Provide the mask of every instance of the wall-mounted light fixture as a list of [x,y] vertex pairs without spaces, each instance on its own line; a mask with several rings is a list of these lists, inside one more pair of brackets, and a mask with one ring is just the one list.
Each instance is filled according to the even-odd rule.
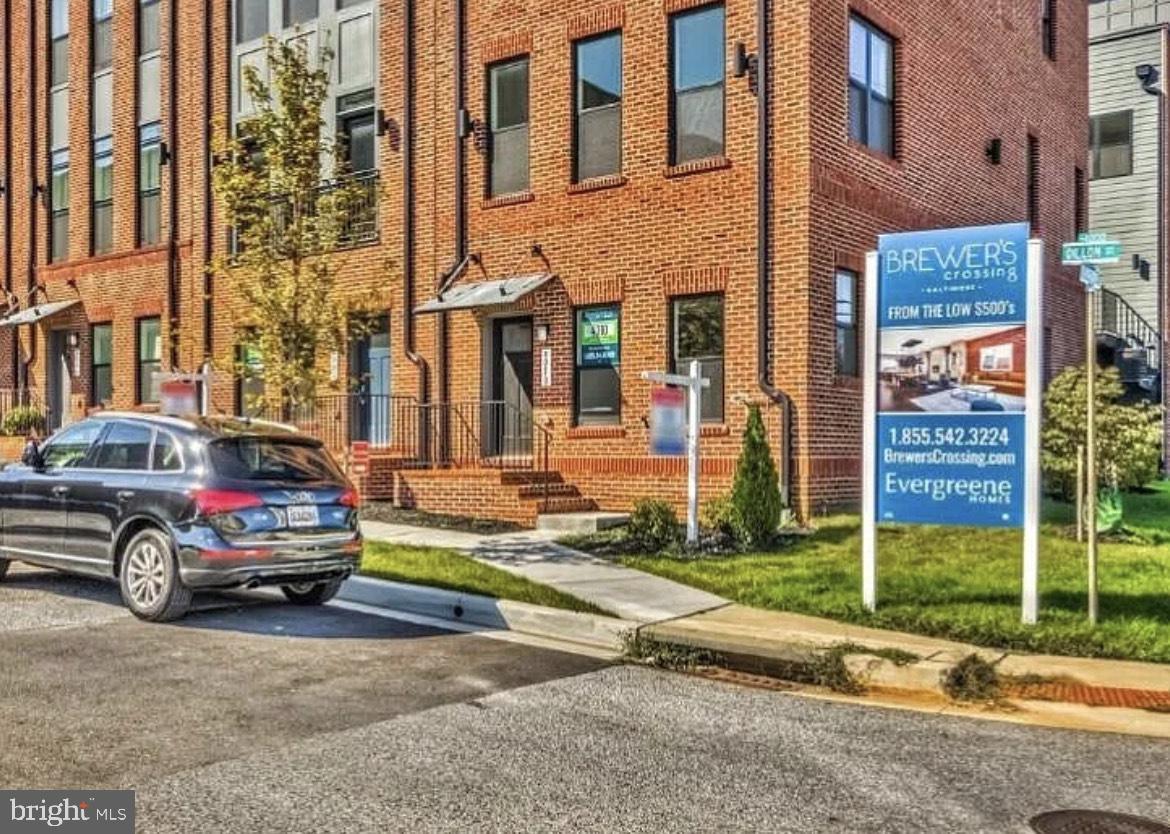
[[547,342],[549,335],[549,326],[546,324],[540,324],[535,326],[535,338],[537,342]]
[[1159,70],[1151,64],[1140,64],[1135,67],[1135,74],[1141,84],[1145,92],[1156,95],[1159,92],[1158,85],[1160,78]]
[[75,349],[79,347],[80,343],[80,337],[78,331],[70,331],[68,335],[68,341],[69,347]]
[[993,165],[999,165],[1002,161],[1002,141],[999,137],[990,139],[985,148],[985,154],[989,162]]

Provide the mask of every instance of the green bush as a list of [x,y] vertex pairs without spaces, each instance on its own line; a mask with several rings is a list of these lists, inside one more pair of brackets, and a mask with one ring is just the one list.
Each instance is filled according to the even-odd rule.
[[700,516],[700,523],[702,528],[731,537],[736,536],[736,518],[734,505],[730,495],[724,495],[712,499],[706,502],[701,509]]
[[752,405],[750,409],[741,453],[737,466],[731,499],[734,510],[736,536],[744,546],[757,546],[768,542],[775,534],[781,522],[783,507],[776,466],[768,443],[760,407]]
[[45,415],[40,409],[34,406],[17,406],[8,411],[0,423],[0,434],[7,436],[24,436],[33,431],[43,433],[45,426]]
[[[1116,368],[1101,369],[1097,377],[1097,463],[1102,483],[1109,482],[1124,490],[1141,488],[1157,477],[1160,458],[1161,408],[1145,403],[1127,404],[1120,402],[1125,391]],[[1086,377],[1083,367],[1066,369],[1051,382],[1045,397],[1042,464],[1048,490],[1066,499],[1074,498],[1077,467],[1077,447],[1086,444]]]
[[626,529],[626,536],[642,552],[659,552],[677,545],[681,538],[679,521],[673,507],[664,501],[653,499],[642,499],[636,503]]

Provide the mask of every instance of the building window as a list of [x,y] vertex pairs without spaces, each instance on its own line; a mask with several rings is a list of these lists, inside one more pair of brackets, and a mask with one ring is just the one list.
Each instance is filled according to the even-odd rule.
[[113,165],[112,140],[109,136],[93,141],[93,175],[92,250],[94,254],[110,253],[113,243]]
[[489,195],[511,194],[527,191],[529,186],[529,61],[527,57],[489,67],[488,87],[490,126]]
[[1038,233],[1040,221],[1040,143],[1036,137],[1029,135],[1027,139],[1027,204],[1028,218],[1033,234]]
[[859,17],[851,16],[850,21],[849,53],[849,132],[852,139],[890,157],[894,157],[894,43],[890,37]]
[[113,57],[113,37],[112,28],[113,0],[93,0],[93,8],[94,20],[92,34],[92,63],[94,72],[112,67]]
[[50,83],[54,87],[68,82],[69,56],[69,33],[70,29],[69,12],[69,0],[52,0],[50,28],[51,36],[51,74]]
[[259,39],[268,32],[268,0],[236,0],[236,43],[244,43]]
[[575,347],[575,416],[577,425],[616,424],[620,422],[620,308],[614,304],[576,310]]
[[140,56],[151,54],[159,51],[160,35],[160,0],[140,0],[139,13],[138,46],[138,52]]
[[265,391],[264,378],[264,365],[262,355],[258,347],[254,345],[240,344],[237,349],[237,383],[236,388],[237,414],[247,417],[260,417],[263,413],[263,399]]
[[337,57],[339,82],[342,87],[351,89],[356,85],[372,83],[374,76],[374,26],[372,14],[362,14],[347,18],[339,22],[339,53]]
[[1083,168],[1077,167],[1074,171],[1074,234],[1078,235],[1087,230],[1087,215],[1085,177]]
[[671,79],[671,96],[670,162],[675,165],[701,159],[721,156],[724,152],[724,127],[725,61],[724,6],[714,5],[674,15],[670,21]]
[[1132,171],[1132,158],[1133,154],[1132,131],[1133,111],[1121,111],[1090,117],[1090,154],[1091,166],[1090,175],[1093,180],[1131,175]]
[[1056,0],[1042,0],[1042,18],[1041,22],[1043,53],[1050,59],[1055,60],[1056,56],[1057,38]]
[[113,390],[112,358],[113,352],[113,324],[93,324],[91,331],[92,358],[91,363],[92,374],[91,387],[91,405],[107,406],[112,402]]
[[1013,346],[1009,344],[1002,344],[980,349],[980,370],[984,372],[1011,372],[1013,368]]
[[50,241],[50,258],[53,263],[67,260],[69,253],[70,178],[69,173],[69,153],[67,149],[53,151],[52,158],[50,207],[51,218]]
[[614,32],[574,43],[575,100],[574,181],[578,182],[592,178],[618,174],[621,168],[623,78],[622,73],[622,34]]
[[148,246],[157,244],[161,239],[161,129],[158,123],[143,126],[139,130],[139,164],[138,187],[138,246]]
[[157,317],[138,319],[137,324],[137,357],[136,380],[136,398],[138,403],[155,403],[159,401],[159,383],[157,376],[162,366],[161,320]]
[[700,406],[702,421],[723,422],[724,415],[724,296],[720,294],[677,298],[672,302],[671,319],[672,340],[671,373],[688,374],[691,362],[699,360],[702,376],[710,380],[710,386],[702,391]]
[[858,277],[856,273],[846,270],[837,270],[835,278],[835,328],[836,340],[835,351],[836,375],[844,377],[855,377],[859,375],[858,325],[857,302]]
[[371,89],[343,96],[337,100],[338,113],[339,139],[342,147],[343,159],[350,172],[357,173],[374,170],[377,166],[376,153],[376,132],[374,106],[374,93]]
[[318,0],[283,0],[283,15],[284,27],[288,28],[314,20],[318,14]]

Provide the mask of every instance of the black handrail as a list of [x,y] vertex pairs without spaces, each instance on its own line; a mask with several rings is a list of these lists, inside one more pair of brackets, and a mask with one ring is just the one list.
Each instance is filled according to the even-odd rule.
[[1155,371],[1160,368],[1161,350],[1161,340],[1157,329],[1152,326],[1120,295],[1107,289],[1103,289],[1096,293],[1098,339],[1105,337],[1117,347],[1130,352],[1140,352],[1146,365]]

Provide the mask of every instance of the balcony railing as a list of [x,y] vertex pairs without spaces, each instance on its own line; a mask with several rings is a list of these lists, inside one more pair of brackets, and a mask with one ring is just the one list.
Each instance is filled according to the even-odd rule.
[[[372,170],[348,175],[344,178],[323,183],[317,189],[315,195],[302,210],[310,215],[316,210],[316,198],[322,195],[331,193],[344,185],[354,189],[353,199],[347,207],[346,216],[342,218],[338,238],[338,245],[342,247],[358,246],[377,241],[379,237],[379,213],[380,171]],[[294,208],[290,200],[274,197],[272,201],[272,244],[279,248],[285,232],[294,217]],[[233,253],[238,254],[242,249],[243,244],[238,235],[233,232],[231,243]]]

